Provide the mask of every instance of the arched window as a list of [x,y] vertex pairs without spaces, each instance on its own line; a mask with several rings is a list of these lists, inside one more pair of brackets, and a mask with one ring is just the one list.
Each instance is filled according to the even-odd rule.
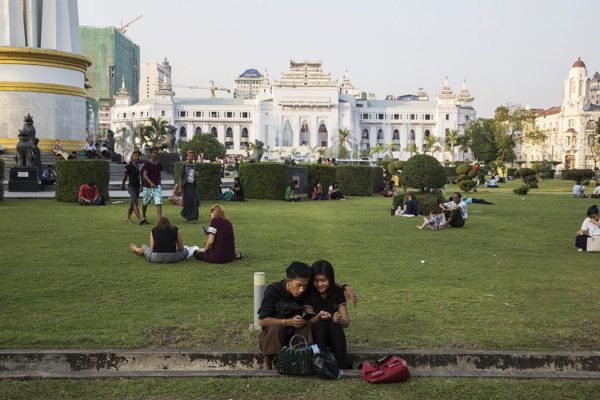
[[197,127],[196,126],[194,135],[196,136],[202,134],[202,130],[201,127]]
[[383,129],[379,129],[377,135],[377,143],[379,144],[383,144],[384,138],[384,134]]
[[415,133],[414,129],[411,129],[409,132],[409,141],[415,141]]
[[217,137],[218,136],[217,129],[216,127],[212,127],[211,130],[211,135],[215,137]]
[[365,128],[362,132],[361,139],[367,139],[368,141],[369,137],[369,131],[366,129]]
[[282,146],[287,147],[291,147],[293,142],[293,131],[290,123],[289,120],[286,120],[284,127],[282,141]]
[[425,137],[429,137],[430,135],[430,131],[429,130],[425,130],[425,134],[424,132]]
[[241,136],[243,138],[248,138],[249,134],[248,136],[248,130],[245,126],[243,129],[242,127]]
[[226,131],[226,138],[233,138],[233,131],[231,127],[228,127]]
[[326,127],[324,123],[321,123],[319,127],[319,132],[318,130],[319,137],[319,141],[318,145],[322,147],[327,147],[328,143],[328,132]]
[[179,138],[187,138],[187,134],[186,127],[184,126],[182,126],[179,131]]
[[310,134],[308,124],[305,122],[303,122],[300,132],[300,136],[299,141],[300,145],[309,145],[310,143]]
[[393,132],[393,141],[400,141],[400,136],[399,131],[400,130],[396,129]]

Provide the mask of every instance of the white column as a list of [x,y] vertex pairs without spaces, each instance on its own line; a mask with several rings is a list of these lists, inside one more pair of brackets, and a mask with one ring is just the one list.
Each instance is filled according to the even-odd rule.
[[424,143],[423,136],[423,130],[422,126],[418,126],[420,127],[415,128],[415,132],[416,138],[415,136],[416,141],[417,149],[419,153],[422,153],[423,149],[423,141]]
[[75,53],[80,53],[79,25],[77,0],[54,0],[43,2],[43,7],[41,33],[41,47],[56,50]]
[[0,25],[0,46],[25,47],[26,45],[25,29],[23,21],[24,10],[23,9],[23,4],[21,1],[7,0],[0,0],[0,21],[2,21],[2,25]]
[[28,47],[39,48],[41,44],[41,33],[42,9],[42,0],[25,0],[24,3],[25,6],[24,13],[26,41]]

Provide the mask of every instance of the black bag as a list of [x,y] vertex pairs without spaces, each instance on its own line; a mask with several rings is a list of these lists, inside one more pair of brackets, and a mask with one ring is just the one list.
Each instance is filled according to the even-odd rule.
[[[310,346],[309,347],[306,340],[303,335],[297,334],[290,339],[289,345],[282,348],[279,353],[276,363],[277,370],[280,374],[287,375],[313,375],[315,372],[313,362],[313,352]],[[300,339],[300,343],[295,345],[293,343],[296,339]]]
[[324,379],[330,380],[339,379],[342,375],[342,371],[339,369],[337,361],[334,355],[330,352],[325,350],[321,350],[320,353],[316,354],[313,359],[313,363],[317,374],[319,378]]

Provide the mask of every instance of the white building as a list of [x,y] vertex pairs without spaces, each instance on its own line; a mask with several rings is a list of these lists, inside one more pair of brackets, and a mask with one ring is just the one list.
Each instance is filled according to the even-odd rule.
[[158,85],[166,79],[171,82],[171,67],[166,59],[166,57],[162,63],[148,62],[141,63],[140,70],[139,95],[140,101],[153,97],[158,89]]
[[255,69],[246,69],[235,81],[235,86],[233,96],[234,98],[251,99],[256,98],[260,87],[263,82],[265,78],[260,72]]
[[[169,82],[163,83],[155,98],[144,99],[133,106],[121,100],[112,110],[112,128],[118,136],[128,137],[151,117],[164,117],[177,128],[178,139],[187,140],[196,134],[203,132],[211,133],[226,145],[228,154],[244,154],[247,143],[260,139],[273,152],[283,156],[295,153],[308,153],[316,147],[329,148],[332,157],[336,157],[339,141],[338,130],[348,128],[351,133],[347,146],[356,150],[367,150],[378,144],[387,145],[394,144],[396,148],[394,155],[405,160],[412,154],[413,143],[422,152],[426,136],[434,136],[443,148],[445,133],[455,129],[461,135],[466,125],[475,118],[475,111],[472,106],[473,98],[464,84],[459,94],[455,95],[449,86],[447,80],[435,100],[357,100],[355,91],[346,72],[341,85],[322,69],[321,62],[291,62],[289,70],[272,84],[266,74],[259,85],[254,99],[196,98],[175,98]],[[450,154],[440,151],[434,154],[440,160],[451,159]],[[419,93],[422,98],[429,98],[425,93]]]
[[523,142],[520,151],[520,158],[524,161],[554,160],[563,162],[556,168],[560,169],[583,168],[593,168],[594,164],[590,152],[588,143],[595,130],[595,122],[600,118],[599,91],[598,74],[594,75],[594,80],[590,79],[583,61],[579,58],[571,67],[567,78],[565,78],[562,105],[539,111],[535,121],[537,128],[548,137],[542,144],[535,144]]

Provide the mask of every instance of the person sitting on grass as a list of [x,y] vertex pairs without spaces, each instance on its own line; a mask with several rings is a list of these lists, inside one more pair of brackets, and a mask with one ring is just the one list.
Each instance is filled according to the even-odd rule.
[[293,180],[290,185],[286,188],[286,191],[284,197],[285,201],[294,202],[302,201],[301,200],[301,196],[295,192],[298,187],[298,180]]
[[320,182],[314,186],[314,187],[311,194],[311,199],[314,200],[325,200],[328,198],[327,197],[323,192],[322,186]]
[[49,164],[47,167],[47,169],[42,172],[41,181],[42,185],[54,185],[56,180],[56,173],[53,166]]
[[334,269],[328,261],[320,260],[311,265],[313,289],[309,290],[306,312],[317,314],[310,320],[314,342],[322,349],[328,348],[332,350],[339,368],[344,369],[348,368],[346,337],[343,329],[349,327],[350,321],[344,290],[335,284]]
[[446,227],[448,226],[456,228],[462,228],[464,225],[468,216],[466,203],[462,200],[462,196],[459,192],[455,192],[452,196],[452,201],[447,202],[439,205],[440,209],[444,212],[446,221],[441,227]]
[[245,201],[244,189],[240,178],[236,176],[234,179],[234,184],[232,189],[233,191],[233,197],[232,195],[231,201],[241,201],[241,202]]
[[417,225],[416,228],[422,230],[425,226],[429,229],[434,231],[442,229],[444,220],[445,218],[444,214],[440,213],[435,213],[433,209],[428,216],[430,217],[424,217],[423,225]]
[[399,207],[396,211],[396,215],[406,217],[414,217],[420,215],[420,206],[418,202],[414,193],[410,192],[407,196],[407,199],[403,207]]
[[175,263],[184,260],[188,257],[188,250],[184,247],[182,238],[180,232],[176,226],[172,225],[167,217],[161,216],[158,220],[156,226],[151,229],[150,236],[150,244],[139,247],[134,243],[130,243],[130,248],[133,252],[146,258],[150,263]]
[[495,176],[494,176],[490,178],[489,181],[486,182],[485,186],[488,188],[498,188],[497,182],[498,182]]
[[211,219],[209,228],[202,228],[208,236],[206,246],[192,253],[196,259],[210,263],[228,263],[236,259],[241,258],[241,252],[235,252],[235,242],[233,226],[227,218],[223,209],[220,204],[214,204],[210,209],[210,215]]
[[582,198],[586,197],[584,194],[584,187],[581,183],[581,181],[577,180],[574,185],[572,191],[572,193],[574,198]]
[[600,183],[596,183],[593,193],[590,196],[590,197],[595,198],[600,198]]
[[98,189],[94,182],[88,182],[88,183],[81,185],[79,189],[78,196],[78,201],[80,205],[86,205],[84,206],[91,205],[93,206],[98,205],[103,205],[105,204],[104,200],[100,194]]
[[328,193],[330,201],[331,200],[345,200],[345,198],[342,193],[338,186],[337,182],[334,182],[329,188],[329,193]]
[[596,236],[600,237],[600,212],[597,205],[592,205],[587,211],[587,217],[584,221],[580,229],[577,233],[576,240],[576,246],[579,251],[587,251],[587,241],[588,237],[592,236]]

